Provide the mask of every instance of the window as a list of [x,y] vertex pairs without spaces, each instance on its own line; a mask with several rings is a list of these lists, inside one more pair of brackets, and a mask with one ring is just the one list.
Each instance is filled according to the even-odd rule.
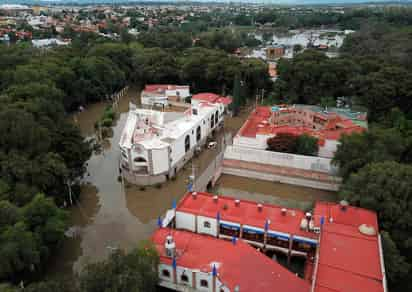
[[218,124],[218,120],[219,116],[218,111],[216,111],[215,116],[215,124],[217,125]]
[[162,276],[165,277],[170,278],[170,274],[169,270],[162,270]]
[[200,286],[203,287],[207,288],[208,286],[208,281],[203,279],[200,281]]
[[206,228],[210,228],[211,226],[210,222],[209,221],[205,221],[203,225],[205,229]]
[[145,158],[141,157],[136,157],[134,160],[134,162],[147,162]]
[[214,114],[212,114],[211,119],[210,127],[213,128],[214,126]]
[[190,137],[188,134],[185,138],[185,152],[188,152],[190,149]]
[[202,127],[198,126],[196,132],[196,141],[199,142],[201,138],[201,128]]
[[187,282],[185,283],[189,282],[189,279],[187,275],[183,274],[181,276],[181,281],[183,282]]
[[260,232],[256,232],[243,230],[242,237],[243,238],[247,240],[258,242],[264,243],[264,234]]

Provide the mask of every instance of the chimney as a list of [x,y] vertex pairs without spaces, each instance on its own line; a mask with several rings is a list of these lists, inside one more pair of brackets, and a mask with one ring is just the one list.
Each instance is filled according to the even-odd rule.
[[257,206],[259,212],[261,212],[263,208],[262,204],[259,203]]
[[235,206],[239,207],[240,203],[240,201],[241,200],[237,199],[235,201]]
[[286,216],[287,212],[287,209],[286,208],[282,208],[281,210],[281,214],[284,216]]

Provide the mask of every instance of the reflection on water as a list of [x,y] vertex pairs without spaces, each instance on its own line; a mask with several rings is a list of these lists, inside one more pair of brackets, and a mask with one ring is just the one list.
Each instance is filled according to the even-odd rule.
[[[129,89],[129,93],[122,98],[118,107],[119,117],[113,129],[113,137],[107,140],[100,153],[94,153],[88,162],[87,171],[82,188],[79,202],[71,208],[71,227],[68,233],[74,238],[67,238],[50,263],[47,275],[51,277],[60,277],[69,275],[73,271],[78,272],[84,264],[106,258],[113,248],[120,248],[128,250],[136,246],[139,240],[147,239],[156,227],[157,217],[164,214],[166,210],[171,208],[173,199],[179,200],[186,191],[187,178],[194,171],[198,177],[217,156],[221,147],[221,141],[225,134],[236,133],[245,120],[250,110],[243,110],[239,117],[229,118],[225,121],[224,131],[219,131],[215,138],[219,145],[214,149],[206,149],[185,166],[179,173],[176,179],[166,182],[160,187],[149,187],[143,188],[127,184],[123,185],[118,179],[118,161],[119,157],[118,144],[122,130],[126,120],[129,102],[138,103],[138,89]],[[257,200],[271,202],[272,198],[293,198],[305,200],[307,196],[315,196],[315,192],[300,188],[299,195],[295,195],[295,187],[288,187],[252,180],[246,181],[241,178],[232,178],[224,175],[219,182],[219,192]],[[93,104],[83,112],[75,115],[73,119],[78,123],[84,136],[90,138],[94,136],[94,124],[101,116],[107,103]]]

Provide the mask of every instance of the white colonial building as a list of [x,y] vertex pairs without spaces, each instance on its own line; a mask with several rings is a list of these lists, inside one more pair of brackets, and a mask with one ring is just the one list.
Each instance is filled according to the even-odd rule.
[[130,182],[143,185],[147,185],[160,183],[171,177],[175,176],[177,172],[193,155],[195,149],[206,142],[207,137],[211,135],[213,131],[223,124],[223,116],[224,108],[223,104],[200,103],[196,106],[191,107],[185,113],[169,112],[165,112],[143,109],[132,108],[129,112],[127,120],[119,143],[121,152],[120,163],[120,168],[124,177]]
[[144,89],[141,94],[141,104],[148,106],[165,106],[169,105],[169,101],[177,101],[175,102],[183,101],[190,96],[190,87],[186,85],[178,85],[156,84],[146,85]]

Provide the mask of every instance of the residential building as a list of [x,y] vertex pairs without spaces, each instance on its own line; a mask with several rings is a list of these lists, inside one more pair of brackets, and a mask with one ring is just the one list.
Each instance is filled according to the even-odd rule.
[[195,150],[205,144],[207,137],[210,135],[223,124],[223,116],[224,108],[222,104],[215,104],[204,102],[189,108],[185,113],[169,112],[163,112],[145,109],[140,109],[132,108],[129,112],[127,120],[119,143],[121,152],[120,163],[120,168],[124,177],[130,182],[143,185],[148,185],[162,182],[171,177],[175,176],[178,170],[192,157]]
[[205,102],[219,104],[223,104],[225,109],[225,113],[229,111],[229,107],[232,102],[232,98],[223,96],[213,93],[200,93],[192,96],[191,101],[192,105],[196,105],[199,103]]
[[169,101],[175,101],[179,102],[182,101],[184,102],[186,98],[190,96],[190,87],[186,85],[181,85],[159,84],[153,84],[149,85],[146,85],[144,89],[141,94],[141,101],[142,105],[151,106],[155,105],[156,106],[167,106],[169,103]]
[[267,59],[272,60],[281,58],[285,53],[285,48],[286,47],[278,45],[280,46],[275,46],[266,48],[266,55]]

